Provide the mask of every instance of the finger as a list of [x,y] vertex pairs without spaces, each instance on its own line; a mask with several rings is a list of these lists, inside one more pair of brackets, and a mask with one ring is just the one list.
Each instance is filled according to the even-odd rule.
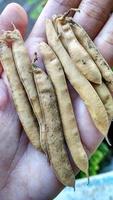
[[95,39],[94,41],[96,45],[102,54],[109,64],[111,66],[113,66],[113,14],[112,14],[108,21],[105,25],[102,30]]
[[74,110],[76,110],[76,116],[77,122],[81,136],[81,139],[88,154],[89,155],[91,155],[97,148],[101,142],[102,142],[103,138],[102,134],[98,131],[93,122],[91,119],[90,115],[84,103],[80,98],[79,96],[74,102]]
[[30,36],[41,37],[45,36],[45,20],[46,18],[50,18],[55,14],[59,14],[63,13],[72,7],[78,7],[79,4],[81,0],[68,0],[70,1],[66,0],[49,0],[46,5],[38,19],[32,31]]
[[[38,19],[35,25],[34,26],[33,30],[32,30],[26,43],[27,46],[29,50],[29,52],[32,58],[32,52],[35,52],[37,49],[37,44],[40,40],[44,40],[45,38],[45,20],[46,18],[50,18],[55,14],[59,14],[63,13],[72,7],[78,7],[78,6],[81,1],[82,0],[68,0],[70,1],[66,0],[49,0],[46,5]],[[32,48],[30,48],[31,46],[32,43]]]
[[1,14],[0,17],[0,30],[5,29],[3,30],[8,30],[13,28],[11,23],[13,22],[18,29],[20,30],[22,35],[24,36],[25,32],[26,32],[26,28],[28,23],[28,19],[27,15],[25,11],[20,5],[15,3],[10,3],[12,4],[8,4]]
[[[28,22],[27,14],[26,13],[23,8],[19,5],[15,3],[12,3],[8,5],[7,6],[1,14],[0,17],[0,32],[1,34],[3,30],[11,30],[13,28],[11,23],[13,22],[15,25],[20,31],[23,36],[24,36]],[[0,77],[2,72],[3,69],[1,65],[0,66]]]
[[82,25],[88,33],[92,39],[94,39],[104,25],[107,20],[108,19],[113,8],[113,1],[111,0],[100,1],[96,0],[83,0],[80,5],[81,12],[80,13],[76,13],[74,17],[74,20]]

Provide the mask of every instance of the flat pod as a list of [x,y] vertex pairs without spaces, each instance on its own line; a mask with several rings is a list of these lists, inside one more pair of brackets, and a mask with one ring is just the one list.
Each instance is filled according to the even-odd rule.
[[49,44],[56,54],[61,62],[64,70],[67,76],[67,77],[71,84],[78,93],[83,100],[87,107],[89,111],[93,121],[98,130],[106,137],[109,127],[109,122],[108,118],[107,113],[103,104],[96,92],[92,86],[89,82],[78,70],[75,66],[70,57],[63,46],[56,32],[51,20],[47,20],[46,23],[46,33],[47,39]]
[[92,58],[87,52],[84,48],[79,42],[76,37],[68,21],[66,21],[66,17],[65,19],[62,15],[62,17],[56,17],[53,21],[54,24],[57,30],[60,37],[59,37],[62,42],[64,46],[68,52],[73,61],[76,66],[85,77],[90,81],[97,84],[101,84],[102,81],[100,72],[98,68]]
[[[46,122],[45,115],[43,109],[43,104],[42,104],[39,92],[38,93],[38,97],[40,102],[40,106],[42,115],[42,124],[40,128],[41,128],[40,133],[40,141],[41,147],[44,153],[49,157],[48,153],[47,142],[46,143],[47,139],[47,135],[46,126]],[[38,69],[35,64],[35,63],[32,64],[32,68],[35,84],[38,92],[39,88],[38,90],[38,84],[40,89],[40,84],[42,84],[42,80],[41,82],[39,77],[41,77],[37,75],[38,73]]]
[[113,99],[111,94],[109,90],[105,84],[105,83],[100,84],[102,85],[94,85],[96,84],[93,85],[95,89],[103,103],[105,107],[109,118],[109,122],[111,122],[113,118]]
[[74,114],[71,101],[69,94],[65,77],[63,70],[63,69],[59,60],[52,49],[45,43],[44,42],[40,44],[40,50],[43,57],[45,66],[48,73],[54,86],[56,93],[61,117],[63,128],[65,139],[69,150],[74,161],[78,168],[88,175],[88,158],[86,153],[81,142],[81,141],[77,124]]
[[15,106],[21,122],[26,133],[30,141],[33,145],[35,147],[38,149],[40,149],[39,131],[38,126],[36,119],[33,114],[32,111],[30,104],[28,100],[25,92],[18,75],[14,62],[12,53],[10,48],[8,48],[8,47],[4,41],[0,41],[0,60],[3,66],[5,72],[8,78],[10,85]]
[[26,47],[25,47],[23,39],[19,31],[16,28],[12,31],[8,31],[4,32],[4,37],[6,40],[10,40],[12,43],[12,50],[15,63],[20,79],[25,89],[32,107],[33,109],[33,111],[38,121],[41,130],[42,122],[42,115],[41,111],[38,97],[35,84],[34,81],[32,70],[32,66],[31,63]]
[[74,186],[75,179],[73,171],[69,161],[67,153],[65,149],[65,144],[63,134],[62,126],[58,108],[57,101],[53,86],[50,79],[49,78],[44,71],[43,71],[39,68],[35,68],[34,72],[35,76],[35,80],[40,101],[43,111],[43,115],[45,116],[45,120],[46,130],[47,142],[46,140],[48,152],[51,164],[52,164],[55,171],[57,177],[62,184],[66,186]]
[[67,20],[70,21],[70,25],[71,25],[75,35],[81,44],[87,51],[94,61],[98,67],[102,75],[102,76],[104,79],[111,92],[113,92],[113,73],[110,67],[97,48],[89,36],[83,28],[83,27],[78,24],[71,19],[67,17]]

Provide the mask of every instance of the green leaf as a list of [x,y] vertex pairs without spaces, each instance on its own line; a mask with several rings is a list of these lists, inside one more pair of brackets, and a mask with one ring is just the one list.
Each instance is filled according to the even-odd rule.
[[[105,162],[107,157],[111,152],[111,151],[106,143],[103,142],[97,150],[93,155],[90,160],[89,163],[89,174],[90,176],[98,174],[102,167],[102,164],[101,163]],[[84,173],[82,172],[80,172],[77,176],[77,178],[81,178],[86,177]]]
[[34,19],[38,19],[37,18],[40,14],[47,1],[48,0],[44,0],[42,1],[37,5],[39,6],[37,6],[31,11],[30,15],[31,19],[36,20]]

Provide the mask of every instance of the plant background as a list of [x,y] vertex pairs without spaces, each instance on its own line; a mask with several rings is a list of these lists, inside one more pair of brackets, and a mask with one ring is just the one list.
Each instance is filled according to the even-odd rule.
[[[111,170],[110,163],[112,163],[112,155],[113,151],[111,147],[108,147],[107,143],[104,141],[97,150],[91,158],[90,160],[89,175],[95,175],[103,171],[103,172]],[[29,18],[29,24],[28,28],[27,33],[28,34],[32,28],[35,22],[42,10],[47,1],[48,0],[18,0],[14,2],[16,2],[22,5],[28,14]],[[0,0],[0,11],[2,11],[7,4],[15,1],[4,0]],[[112,125],[109,132],[109,136],[112,143],[113,140],[112,132],[113,128],[113,125]],[[80,172],[78,176],[78,178],[81,178],[85,176],[84,174]],[[85,124],[84,127],[85,129]],[[112,165],[113,167],[113,164]]]

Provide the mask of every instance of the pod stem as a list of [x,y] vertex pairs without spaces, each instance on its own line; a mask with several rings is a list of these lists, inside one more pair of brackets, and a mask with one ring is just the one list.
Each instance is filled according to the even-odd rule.
[[37,62],[38,60],[37,52],[35,52],[32,60],[32,72],[34,73],[38,73],[37,70],[36,60]]
[[12,21],[11,24],[13,28],[13,30],[17,30],[17,29],[14,23]]
[[106,136],[105,139],[108,145],[111,146],[112,146],[112,145],[109,140],[108,136]]
[[[74,189],[74,193],[76,189],[76,183],[74,183],[74,188],[73,186]],[[76,181],[76,177],[75,175],[75,179]]]
[[[90,180],[89,171],[89,165],[88,167],[88,168],[85,174],[86,174],[87,180],[88,181],[87,184],[88,186],[90,184]],[[89,162],[87,163],[89,164]]]
[[70,12],[74,11],[75,12],[80,12],[80,9],[76,8],[71,8],[66,12],[64,13],[63,18],[67,17],[70,13]]
[[33,64],[37,63],[35,62],[38,61],[38,57],[37,52],[35,52],[32,60],[32,64]]
[[89,173],[87,175],[87,182],[88,180],[87,185],[91,184],[90,183],[90,180]]

